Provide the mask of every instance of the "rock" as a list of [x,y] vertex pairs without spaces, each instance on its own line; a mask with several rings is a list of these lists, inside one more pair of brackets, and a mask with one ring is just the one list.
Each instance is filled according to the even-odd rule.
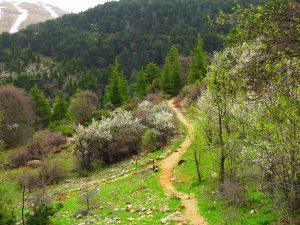
[[74,218],[77,219],[79,219],[87,216],[88,215],[88,211],[84,209],[82,209],[78,210],[74,215]]
[[149,209],[146,208],[143,208],[139,211],[141,212],[145,212]]
[[170,212],[170,208],[168,206],[164,206],[161,210],[162,213],[165,213]]
[[126,211],[128,211],[129,212],[133,210],[133,206],[130,204],[129,203],[126,207]]
[[133,218],[128,218],[128,220],[132,221],[136,220]]
[[186,163],[186,160],[181,160],[178,162],[178,166],[182,165],[182,164]]
[[27,167],[36,168],[38,168],[42,166],[42,162],[39,160],[32,160],[28,162],[27,163]]
[[182,213],[178,211],[174,212],[176,213],[171,214],[168,216],[160,220],[161,223],[166,224],[167,222],[171,222],[171,221],[179,223],[183,223],[187,221],[186,220]]

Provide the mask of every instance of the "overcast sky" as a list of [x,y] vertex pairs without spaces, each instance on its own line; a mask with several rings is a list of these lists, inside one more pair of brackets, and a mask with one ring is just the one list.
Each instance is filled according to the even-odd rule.
[[[22,2],[41,2],[50,4],[56,6],[58,6],[65,10],[69,12],[78,12],[83,11],[87,9],[95,6],[99,4],[103,4],[103,3],[111,0],[9,0],[7,1]],[[2,1],[4,0],[0,0],[0,2]]]

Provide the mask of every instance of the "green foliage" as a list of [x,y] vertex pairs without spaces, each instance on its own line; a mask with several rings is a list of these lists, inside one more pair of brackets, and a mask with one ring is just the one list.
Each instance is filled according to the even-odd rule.
[[167,56],[166,57],[165,62],[161,75],[161,86],[164,92],[164,93],[169,95],[174,96],[178,94],[182,87],[181,73],[181,69],[179,61],[179,54],[178,50],[176,46],[172,46]]
[[105,96],[105,100],[106,104],[111,104],[115,107],[121,106],[125,101],[129,99],[129,95],[128,84],[123,73],[120,70],[120,65],[118,60],[116,59],[111,72],[110,76],[110,80],[106,88]]
[[197,40],[197,44],[191,52],[190,56],[191,56],[190,66],[189,71],[188,82],[190,83],[194,83],[197,81],[202,81],[204,78],[206,74],[205,55],[203,48],[203,41],[201,37],[199,36]]
[[55,97],[53,105],[53,110],[52,121],[60,121],[67,118],[67,116],[69,104],[65,96],[61,93],[60,93]]
[[14,225],[16,222],[16,217],[13,211],[13,210],[10,209],[11,205],[11,201],[8,195],[7,194],[7,190],[5,190],[2,188],[0,188],[0,225]]
[[148,92],[148,88],[147,86],[145,73],[143,71],[141,72],[137,75],[136,85],[135,83],[136,87],[135,85],[136,91],[136,96],[140,98],[142,98],[146,96]]
[[35,86],[30,90],[31,101],[32,99],[33,108],[37,117],[39,118],[39,123],[40,123],[42,127],[47,127],[49,124],[51,120],[52,114],[51,115],[51,110],[49,102],[44,93]]
[[147,129],[144,134],[142,138],[142,148],[147,150],[151,151],[155,150],[155,139],[154,141],[153,135],[151,131],[151,129]]
[[77,123],[83,124],[86,122],[91,121],[92,118],[97,109],[98,105],[98,98],[96,94],[94,92],[90,91],[79,91],[71,100],[69,110],[70,113],[72,118]]
[[69,121],[65,120],[61,120],[59,121],[54,121],[50,123],[49,128],[51,131],[55,131],[63,133],[63,134],[68,136],[72,136],[72,133],[73,135],[75,128],[74,130],[74,125]]
[[39,204],[39,205],[34,207],[33,210],[33,212],[31,214],[30,212],[25,215],[26,219],[26,223],[32,225],[49,225],[51,221],[50,220],[57,212],[63,208],[63,206],[61,203],[56,206],[52,206],[45,204]]

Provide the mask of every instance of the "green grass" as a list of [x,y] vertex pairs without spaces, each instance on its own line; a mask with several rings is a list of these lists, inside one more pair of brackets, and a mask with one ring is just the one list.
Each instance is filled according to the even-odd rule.
[[[177,210],[181,210],[179,199],[166,197],[162,188],[159,183],[159,173],[152,173],[148,168],[147,162],[164,156],[165,157],[177,148],[185,138],[187,134],[186,128],[180,123],[181,133],[169,143],[168,147],[141,156],[136,165],[133,159],[128,159],[116,164],[108,166],[99,166],[97,170],[85,177],[80,177],[78,173],[72,172],[76,166],[73,151],[71,147],[66,149],[60,153],[49,156],[48,161],[59,161],[66,172],[68,180],[64,183],[48,186],[46,189],[47,194],[54,200],[54,203],[61,202],[64,207],[53,219],[53,224],[58,225],[78,224],[83,223],[87,220],[92,220],[96,224],[105,224],[105,220],[110,220],[114,218],[118,218],[119,224],[160,224],[159,220],[167,216]],[[22,168],[11,170],[1,170],[0,173],[8,179],[5,183],[0,184],[0,188],[7,190],[12,198],[18,220],[20,220],[21,210],[21,191],[16,181],[17,177],[21,175],[24,170],[29,171],[34,170],[27,168]],[[94,190],[95,194],[93,199],[94,207],[87,218],[81,219],[74,219],[73,216],[76,211],[86,207],[80,201],[83,190]],[[131,213],[126,211],[125,208],[127,203],[133,204],[133,209],[138,211],[146,207],[147,211]],[[41,190],[36,189],[33,193],[26,192],[27,208],[31,198]],[[165,209],[170,209],[166,212],[165,213]],[[132,174],[127,177],[126,174]]]
[[[230,204],[224,200],[221,200],[219,192],[219,184],[217,175],[218,173],[218,154],[214,151],[204,151],[203,147],[206,143],[202,130],[199,126],[195,126],[195,138],[192,145],[190,147],[182,157],[182,159],[186,160],[186,163],[180,166],[175,169],[175,175],[178,182],[176,187],[179,191],[187,193],[194,193],[197,199],[200,213],[211,225],[230,224],[239,225],[243,224],[248,225],[259,225],[272,224],[276,217],[276,210],[271,209],[271,201],[260,192],[256,191],[255,183],[253,183],[253,187],[248,187],[247,195],[247,199],[252,207]],[[200,153],[201,172],[203,180],[202,182],[198,182],[194,154],[196,148]],[[250,213],[252,209],[256,209],[256,213]]]

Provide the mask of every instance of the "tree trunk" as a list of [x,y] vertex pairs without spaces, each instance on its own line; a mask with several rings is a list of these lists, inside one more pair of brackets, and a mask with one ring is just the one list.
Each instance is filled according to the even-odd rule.
[[197,150],[195,150],[195,154],[194,154],[196,166],[198,178],[198,181],[201,182],[202,180],[202,179],[199,166],[200,166],[199,163],[197,155]]
[[219,179],[220,183],[220,190],[222,190],[222,187],[224,183],[225,175],[225,158],[226,160],[224,147],[223,134],[223,129],[222,114],[222,110],[219,109],[219,117],[218,115],[219,123],[219,142],[221,147],[220,164],[220,175]]
[[22,224],[25,225],[24,211],[25,207],[25,189],[26,191],[25,185],[23,185],[22,196]]

